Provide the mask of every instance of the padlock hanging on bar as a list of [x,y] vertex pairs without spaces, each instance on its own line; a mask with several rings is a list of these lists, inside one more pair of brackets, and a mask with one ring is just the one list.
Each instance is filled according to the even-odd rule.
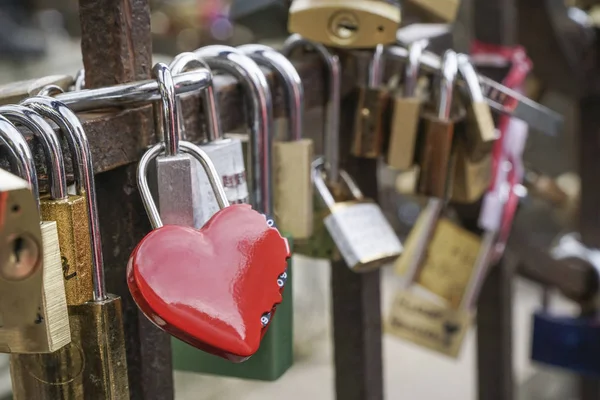
[[[327,71],[327,86],[324,91],[327,96],[324,112],[323,140],[321,150],[329,161],[327,179],[327,184],[335,184],[339,177],[339,138],[341,91],[341,66],[339,57],[331,52],[321,44],[311,42],[296,34],[290,36],[285,42],[281,51],[286,58],[290,58],[297,49],[307,47],[314,50],[314,53],[320,57]],[[336,252],[334,244],[322,220],[329,214],[329,209],[319,198],[318,192],[313,195],[313,233],[307,240],[301,241],[296,240],[294,244],[294,253],[316,258],[333,259],[339,256]]]
[[384,46],[380,44],[375,49],[369,66],[367,86],[358,85],[359,92],[355,117],[354,130],[351,148],[351,154],[356,157],[376,159],[381,155],[388,140],[387,135],[387,128],[385,125],[385,118],[389,102],[389,92],[387,88],[383,86],[383,79],[385,63],[385,50]]
[[307,239],[312,235],[313,227],[313,187],[311,177],[311,165],[314,155],[313,143],[311,139],[303,138],[304,96],[301,78],[293,65],[285,56],[271,48],[263,45],[252,44],[237,47],[255,61],[258,65],[273,69],[284,88],[285,102],[288,113],[288,133],[289,141],[274,141],[273,146],[275,218],[281,231],[291,234],[294,239]]
[[[206,89],[202,89],[201,104],[206,124],[206,142],[201,144],[201,148],[208,154],[220,175],[229,201],[233,204],[247,203],[249,199],[241,140],[234,138],[225,138],[222,132],[219,109],[214,86],[211,80]],[[193,189],[194,203],[194,227],[199,228],[219,209],[212,195],[208,178],[201,165],[192,159],[195,164]],[[189,52],[178,54],[170,64],[171,74],[176,74],[193,69],[203,68],[210,72],[210,66],[199,55]],[[185,129],[182,116],[180,116],[182,137],[185,141]],[[182,110],[178,106],[178,113],[181,114]]]
[[[14,304],[7,310],[3,310],[3,325],[0,329],[0,349],[10,353],[45,353],[57,350],[71,342],[71,332],[69,326],[64,283],[62,277],[62,265],[60,256],[57,227],[55,221],[40,221],[41,239],[38,243],[34,235],[23,235],[21,241],[15,242],[12,251],[31,252],[31,258],[23,254],[13,255],[15,264],[9,269],[3,268],[3,278],[7,290],[3,293],[4,301],[16,301],[21,295],[29,297],[20,299],[25,304]],[[39,218],[39,191],[33,155],[25,139],[15,127],[4,117],[0,117],[0,140],[11,152],[13,165],[22,177],[28,181],[37,204],[34,210],[27,210]],[[14,325],[11,321],[22,317],[10,315],[23,310],[35,310],[34,316],[25,324]],[[38,287],[35,275],[41,272],[42,278]],[[15,295],[14,289],[25,289],[23,293]]]
[[45,96],[37,96],[25,100],[21,103],[51,120],[58,126],[67,142],[72,155],[77,192],[85,195],[87,210],[87,218],[89,223],[90,245],[92,249],[92,269],[93,285],[92,298],[83,304],[69,306],[69,319],[79,328],[75,335],[80,335],[81,345],[81,354],[85,361],[81,372],[84,396],[95,396],[101,398],[112,398],[129,399],[129,392],[121,300],[120,297],[106,293],[102,244],[97,206],[93,163],[89,142],[79,119],[67,106],[54,98]]

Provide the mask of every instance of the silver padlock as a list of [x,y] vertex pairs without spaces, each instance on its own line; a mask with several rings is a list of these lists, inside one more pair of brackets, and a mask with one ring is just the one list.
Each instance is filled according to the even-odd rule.
[[374,201],[365,198],[353,179],[343,170],[338,171],[340,176],[351,196],[343,196],[347,199],[338,203],[324,181],[325,165],[324,160],[320,159],[313,162],[313,182],[318,193],[330,210],[330,214],[324,219],[324,223],[336,246],[350,269],[356,272],[365,272],[379,267],[396,259],[402,253],[403,247],[380,208]]
[[[207,142],[201,144],[201,148],[209,156],[221,178],[228,201],[232,204],[249,203],[248,191],[242,146],[241,141],[237,138],[225,138],[221,128],[219,107],[216,98],[214,87],[211,81],[207,88],[203,90],[201,99],[203,111],[206,121],[206,132]],[[196,181],[194,185],[194,227],[199,228],[220,209],[214,198],[208,177],[204,169],[195,161],[194,177]],[[209,64],[196,54],[189,52],[178,54],[170,64],[172,74],[178,74],[192,69],[203,68],[210,70]],[[183,138],[185,141],[185,131],[182,125]],[[180,116],[180,120],[183,125],[184,119]]]

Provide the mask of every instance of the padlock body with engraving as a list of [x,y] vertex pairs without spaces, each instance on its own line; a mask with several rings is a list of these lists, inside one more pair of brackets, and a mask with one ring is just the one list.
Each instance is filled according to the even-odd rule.
[[352,144],[351,152],[354,156],[362,158],[376,158],[382,153],[384,145],[388,142],[386,136],[387,130],[385,117],[389,101],[389,95],[388,91],[381,88],[360,87],[356,114],[354,138]]
[[[242,143],[236,138],[227,138],[227,139],[210,142],[200,147],[207,153],[214,165],[221,179],[227,198],[231,204],[249,203],[249,194],[247,185]],[[198,229],[202,227],[219,209],[218,205],[208,178],[206,173],[198,163],[194,175],[196,192],[194,197],[198,199],[194,205],[194,226]]]
[[544,364],[562,368],[584,375],[600,377],[600,343],[598,339],[600,332],[600,324],[597,318],[593,317],[585,318],[580,318],[553,316],[543,312],[537,312],[533,318],[533,335],[531,353],[531,360]]
[[90,243],[89,227],[87,221],[87,207],[85,197],[71,195],[65,200],[54,200],[47,198],[42,198],[40,204],[42,219],[50,221],[55,221],[57,225],[64,281],[67,301],[68,305],[82,304],[93,298],[93,280],[91,268],[92,258]]
[[303,139],[298,141],[286,142],[275,142],[273,146],[275,170],[275,216],[280,230],[291,235],[294,239],[307,240],[313,233],[313,188],[311,176],[311,165],[314,153],[312,139]]
[[396,259],[402,253],[402,246],[395,233],[378,205],[371,201],[354,201],[348,202],[336,203],[324,221],[325,225],[335,244],[350,269],[358,272],[371,270]]

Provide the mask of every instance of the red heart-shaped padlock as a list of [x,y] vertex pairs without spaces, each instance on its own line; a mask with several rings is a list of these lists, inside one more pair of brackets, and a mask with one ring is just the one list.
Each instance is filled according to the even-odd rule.
[[290,253],[287,240],[281,236],[277,229],[269,226],[265,217],[246,204],[228,206],[218,212],[199,230],[187,227],[169,225],[153,230],[137,246],[130,257],[127,270],[128,286],[135,301],[147,317],[159,327],[179,339],[205,351],[236,362],[244,361],[258,350],[260,341],[268,326],[263,326],[260,319],[269,312],[272,317],[275,307],[282,299],[278,278],[285,272]]

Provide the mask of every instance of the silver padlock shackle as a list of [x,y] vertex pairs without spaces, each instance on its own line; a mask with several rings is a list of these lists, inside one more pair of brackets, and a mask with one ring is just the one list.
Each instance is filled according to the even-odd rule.
[[304,38],[298,34],[293,34],[285,40],[281,53],[289,59],[292,52],[299,47],[309,46],[313,48],[326,64],[328,72],[328,99],[326,107],[326,122],[324,136],[324,152],[327,163],[327,180],[330,185],[338,184],[340,167],[339,148],[340,112],[341,100],[341,66],[338,55],[333,54],[323,45],[319,43],[314,43]]
[[451,118],[451,112],[454,86],[458,72],[458,62],[456,53],[452,50],[447,50],[444,54],[442,60],[442,67],[440,71],[438,116],[440,119],[447,120]]
[[[326,163],[321,156],[312,162],[311,166],[313,183],[316,189],[328,208],[333,209],[336,203],[334,196],[331,193],[323,177],[324,173],[326,176]],[[352,195],[357,200],[363,200],[364,196],[361,190],[348,173],[344,170],[340,170],[340,177]]]
[[73,90],[78,91],[85,89],[85,70],[82,68],[77,71],[77,72],[74,77]]
[[93,301],[102,301],[106,299],[102,245],[97,206],[93,164],[91,151],[88,140],[82,125],[77,116],[65,104],[51,97],[38,96],[23,100],[22,104],[32,109],[41,115],[53,121],[60,129],[68,144],[71,153],[76,181],[77,193],[85,196],[87,203],[87,210],[92,251],[93,297]]
[[408,45],[408,57],[405,66],[405,74],[403,92],[404,96],[408,97],[412,97],[415,95],[419,77],[420,63],[421,55],[430,43],[427,39],[421,39],[413,42]]
[[[204,108],[207,125],[207,138],[210,143],[224,138],[220,119],[220,111],[216,97],[213,80],[211,80],[201,92],[201,96]],[[210,66],[200,57],[196,54],[191,52],[183,52],[175,57],[169,65],[172,74],[174,75],[196,69],[203,69],[211,71]],[[183,128],[183,117],[180,116],[181,125]],[[181,115],[181,107],[178,107]]]
[[[147,179],[147,171],[150,161],[159,156],[165,149],[165,144],[161,142],[155,145],[147,151],[143,155],[139,162],[137,170],[137,182],[141,197],[149,219],[153,229],[157,229],[163,226],[162,220],[157,207],[152,198]],[[192,156],[200,162],[206,172],[213,191],[215,195],[218,205],[222,209],[230,205],[225,193],[224,189],[220,183],[220,176],[217,172],[209,156],[199,147],[187,141],[180,141],[180,147],[181,151]]]
[[384,71],[385,63],[385,47],[382,43],[376,46],[373,54],[373,58],[369,64],[368,85],[369,88],[378,88],[382,84],[383,80]]
[[179,102],[178,102],[171,72],[168,66],[163,63],[156,63],[152,70],[152,74],[159,84],[159,91],[161,96],[160,105],[163,139],[165,146],[165,153],[166,157],[175,156],[179,153],[179,144],[181,140],[181,134],[179,120]]
[[497,232],[493,231],[485,231],[483,236],[478,254],[473,268],[473,272],[470,278],[460,304],[460,309],[474,310],[476,307],[477,300],[489,268],[490,262],[497,239]]
[[16,170],[18,175],[29,183],[39,211],[40,206],[39,197],[39,187],[34,158],[25,138],[13,124],[4,116],[0,116],[0,142],[4,143],[11,155],[11,164]]
[[211,45],[196,50],[193,52],[206,61],[212,69],[222,71],[234,76],[243,87],[246,97],[250,101],[252,109],[250,132],[250,149],[251,155],[249,165],[249,177],[252,193],[252,202],[255,209],[269,216],[273,216],[273,202],[271,156],[272,139],[273,107],[271,93],[266,78],[261,70],[255,62],[240,51],[230,46],[218,45]]
[[27,107],[20,105],[4,105],[0,107],[0,114],[13,123],[21,124],[31,131],[40,141],[47,161],[48,175],[50,186],[50,192],[52,199],[59,200],[68,198],[66,176],[64,164],[64,159],[60,141],[58,135],[43,117],[33,110]]
[[296,69],[293,65],[285,56],[268,46],[257,44],[249,44],[247,45],[238,46],[238,49],[243,52],[260,66],[266,67],[274,70],[283,85],[286,97],[285,101],[289,123],[288,133],[291,140],[296,141],[301,140],[303,135],[304,90],[301,79]]
[[485,102],[485,98],[480,84],[478,75],[468,56],[465,54],[458,54],[457,57],[459,71],[465,82],[468,89],[467,91],[470,97],[473,102]]

